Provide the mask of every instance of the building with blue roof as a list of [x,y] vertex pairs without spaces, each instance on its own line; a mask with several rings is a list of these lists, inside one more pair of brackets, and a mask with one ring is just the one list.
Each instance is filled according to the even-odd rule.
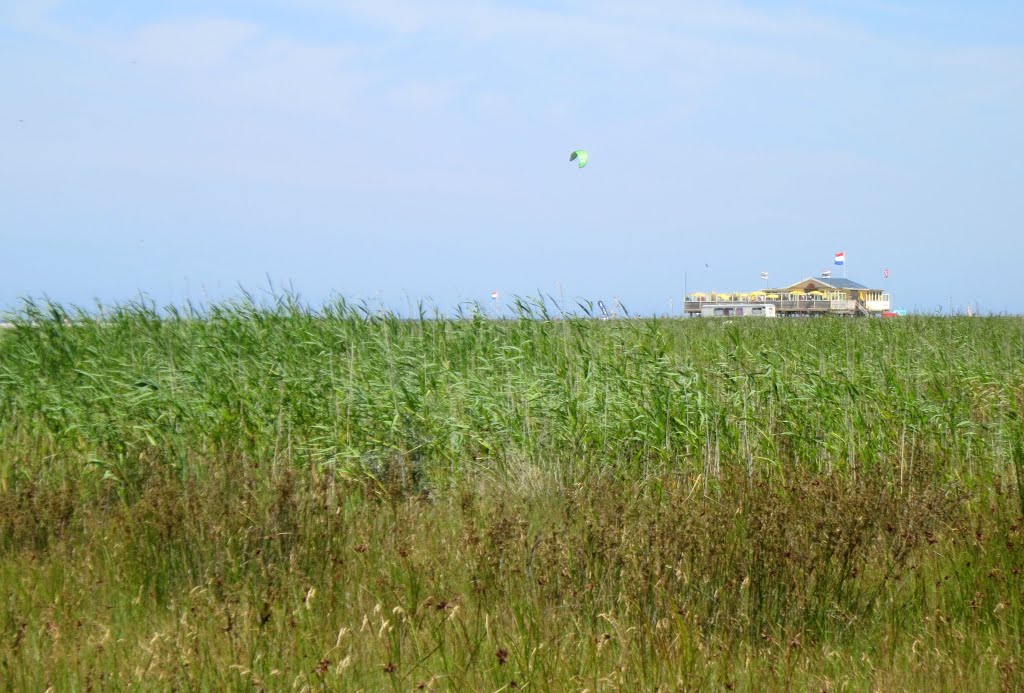
[[890,294],[883,288],[871,288],[851,279],[826,277],[807,277],[791,285],[749,292],[695,292],[685,297],[684,310],[688,316],[738,317],[752,315],[767,315],[765,311],[756,309],[767,304],[774,306],[774,315],[791,317],[820,315],[877,316],[891,312]]

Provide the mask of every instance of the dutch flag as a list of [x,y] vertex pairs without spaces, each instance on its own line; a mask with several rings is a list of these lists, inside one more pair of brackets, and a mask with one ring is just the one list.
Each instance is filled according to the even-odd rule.
[[839,252],[835,254],[835,265],[845,265],[845,252]]

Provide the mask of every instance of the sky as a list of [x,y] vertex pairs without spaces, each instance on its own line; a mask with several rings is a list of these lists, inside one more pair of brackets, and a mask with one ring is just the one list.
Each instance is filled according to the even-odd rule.
[[[313,305],[341,296],[404,310],[420,300],[447,310],[464,302],[546,294],[560,301],[619,299],[633,314],[678,313],[685,290],[755,290],[767,270],[772,285],[785,285],[832,267],[834,252],[846,251],[848,278],[890,291],[895,306],[920,311],[1024,312],[1024,293],[1016,280],[1024,243],[1024,4],[1016,0],[823,0],[742,2],[730,0],[235,0],[132,3],[0,0],[0,309],[34,296],[86,306],[148,298],[160,304],[213,301],[288,287]],[[589,150],[590,163],[580,170],[568,157],[577,147]]]

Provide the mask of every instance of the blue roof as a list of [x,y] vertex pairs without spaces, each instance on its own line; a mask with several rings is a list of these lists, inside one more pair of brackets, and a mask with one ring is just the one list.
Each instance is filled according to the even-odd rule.
[[842,289],[867,290],[867,287],[855,281],[844,278],[818,278],[818,280],[835,288]]
[[843,278],[807,277],[793,284],[778,288],[777,290],[784,290],[788,288],[801,287],[812,281],[834,289],[843,290],[870,290],[869,288],[859,283],[849,279]]

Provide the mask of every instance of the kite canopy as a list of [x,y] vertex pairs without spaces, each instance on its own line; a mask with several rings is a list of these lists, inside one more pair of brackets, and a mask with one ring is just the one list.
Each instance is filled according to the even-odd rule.
[[585,167],[588,161],[588,154],[586,150],[576,150],[571,153],[570,157],[570,161],[578,161],[579,168]]

